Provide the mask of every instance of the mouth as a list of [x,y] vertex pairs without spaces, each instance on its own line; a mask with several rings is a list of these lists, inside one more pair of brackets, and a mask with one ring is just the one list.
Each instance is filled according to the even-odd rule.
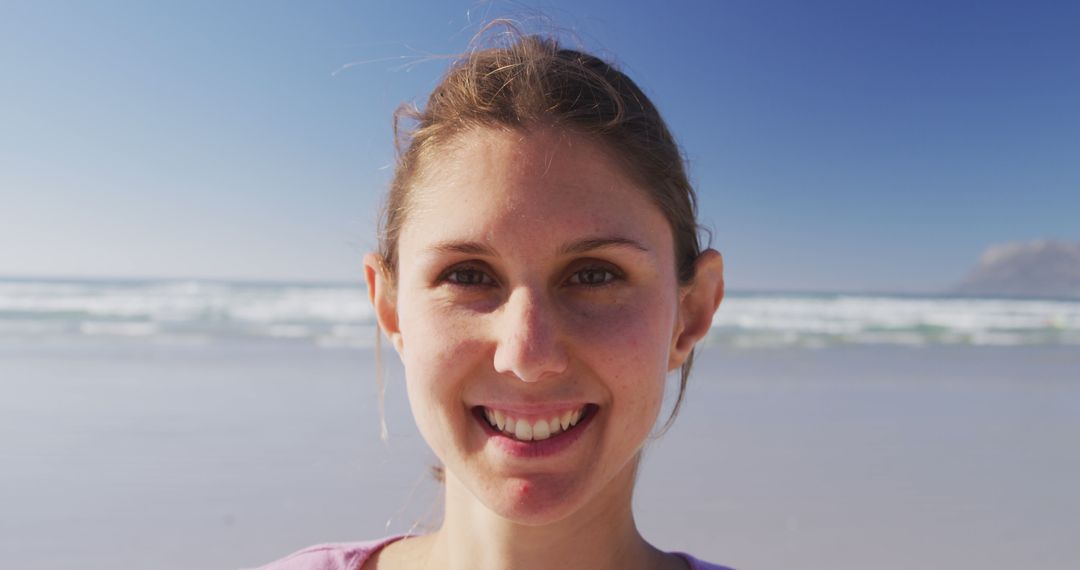
[[519,442],[537,442],[552,439],[560,439],[582,429],[600,408],[594,404],[584,404],[578,406],[536,414],[522,414],[517,412],[482,406],[474,406],[473,411],[474,416],[495,435],[500,435]]

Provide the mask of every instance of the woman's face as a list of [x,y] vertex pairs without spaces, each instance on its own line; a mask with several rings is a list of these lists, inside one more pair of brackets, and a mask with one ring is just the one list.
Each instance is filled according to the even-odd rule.
[[629,493],[639,450],[655,423],[661,404],[666,373],[682,364],[682,353],[673,349],[682,326],[679,309],[681,290],[676,278],[671,227],[662,213],[596,144],[583,137],[555,130],[517,131],[479,130],[467,132],[425,169],[410,198],[410,210],[400,236],[397,284],[382,304],[393,312],[383,323],[403,360],[411,406],[420,431],[446,468],[448,475],[498,515],[527,525],[558,521],[585,506]]

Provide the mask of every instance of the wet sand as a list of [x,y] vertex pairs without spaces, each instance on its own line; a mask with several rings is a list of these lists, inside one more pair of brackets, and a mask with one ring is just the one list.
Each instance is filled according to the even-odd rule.
[[[648,448],[635,506],[642,532],[661,548],[684,551],[740,569],[1073,568],[1080,560],[1080,493],[1075,482],[1080,480],[1080,352],[1066,348],[870,347],[736,351],[714,347],[702,352],[682,414],[672,429]],[[421,527],[437,519],[438,487],[426,473],[431,458],[408,416],[399,369],[390,365],[387,404],[391,441],[380,442],[372,352],[266,342],[183,347],[126,343],[92,346],[0,346],[0,555],[11,568],[235,568],[258,565],[312,543],[364,539]]]

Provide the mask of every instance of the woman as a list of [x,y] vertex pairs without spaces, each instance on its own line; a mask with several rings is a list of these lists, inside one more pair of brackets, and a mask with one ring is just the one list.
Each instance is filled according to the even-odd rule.
[[675,142],[654,106],[629,78],[594,56],[562,48],[551,39],[518,36],[510,45],[474,50],[453,65],[421,110],[402,111],[416,124],[402,143],[382,227],[380,251],[365,257],[367,286],[380,326],[403,360],[410,404],[421,433],[443,465],[446,515],[434,534],[307,549],[266,568],[483,568],[696,569],[717,568],[684,554],[667,553],[650,545],[637,531],[630,505],[641,449],[659,417],[667,372],[681,368],[680,402],[696,343],[706,334],[723,294],[722,261],[717,251],[699,249],[694,197]]

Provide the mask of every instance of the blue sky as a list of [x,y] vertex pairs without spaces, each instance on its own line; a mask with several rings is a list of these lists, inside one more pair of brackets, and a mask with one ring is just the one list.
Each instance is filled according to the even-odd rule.
[[537,30],[536,13],[543,13],[577,44],[615,60],[653,97],[685,149],[707,223],[727,261],[729,286],[735,289],[935,291],[958,281],[989,244],[1039,238],[1080,239],[1080,4],[1073,2],[848,1],[574,2],[72,2],[5,1],[0,14],[0,276],[186,277],[293,280],[358,280],[361,254],[373,245],[376,209],[392,164],[390,115],[399,102],[423,99],[447,65],[443,55],[459,52],[486,19],[510,14]]

